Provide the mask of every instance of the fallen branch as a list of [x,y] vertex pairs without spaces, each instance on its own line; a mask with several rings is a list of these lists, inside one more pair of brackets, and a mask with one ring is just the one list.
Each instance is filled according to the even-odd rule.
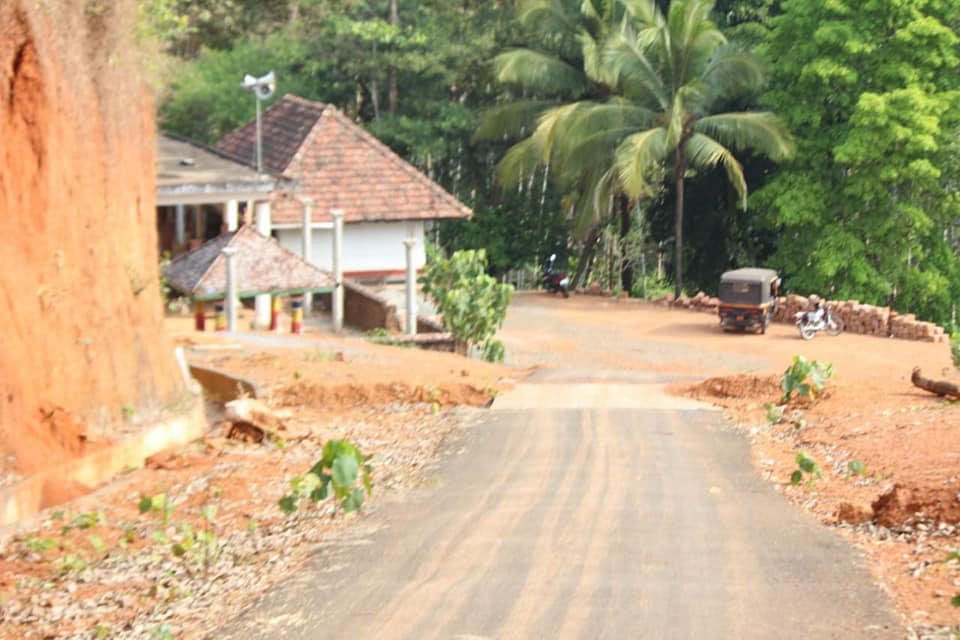
[[919,367],[915,367],[912,372],[911,381],[916,386],[939,396],[950,396],[956,398],[960,398],[960,386],[953,383],[941,380],[935,380],[922,376],[921,371]]

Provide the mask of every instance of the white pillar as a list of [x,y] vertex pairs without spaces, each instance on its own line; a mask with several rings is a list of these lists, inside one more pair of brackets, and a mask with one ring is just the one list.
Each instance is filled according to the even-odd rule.
[[[270,327],[271,309],[271,296],[268,294],[260,294],[255,297],[255,327],[259,329],[264,329]],[[263,235],[270,237],[271,233],[271,210],[269,201],[258,201],[255,205],[255,220],[256,230]]]
[[343,210],[333,209],[330,213],[334,221],[333,246],[333,275],[335,286],[332,298],[333,314],[333,330],[338,333],[342,330],[344,318],[344,295],[342,269]]
[[[302,205],[302,256],[305,262],[311,263],[312,209],[312,199],[308,197],[304,197],[299,199]],[[305,317],[312,312],[312,293],[306,293],[303,298],[303,309]]]
[[406,238],[403,242],[405,246],[406,268],[406,335],[411,336],[416,335],[417,331],[416,296],[416,292],[415,271],[413,257],[413,248],[416,243],[416,238]]
[[226,301],[225,299],[227,322],[227,330],[230,332],[236,332],[237,306],[237,287],[235,258],[236,248],[232,247],[225,247],[222,251],[225,257],[226,263]]
[[186,246],[186,212],[185,205],[181,204],[177,204],[175,212],[175,248],[179,250]]
[[235,200],[230,200],[225,205],[225,222],[227,231],[231,232],[237,230],[239,226],[239,203]]

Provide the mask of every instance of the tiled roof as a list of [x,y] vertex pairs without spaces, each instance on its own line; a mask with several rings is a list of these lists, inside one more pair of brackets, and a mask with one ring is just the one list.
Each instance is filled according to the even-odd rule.
[[239,295],[246,296],[261,293],[287,291],[333,289],[334,281],[330,274],[305,261],[299,256],[283,247],[275,240],[262,235],[250,226],[245,226],[237,231],[221,234],[194,250],[175,258],[163,273],[171,286],[182,293],[200,298],[211,299],[223,297],[226,289],[226,259],[221,252],[226,246],[236,248],[235,265]]
[[[289,96],[285,96],[261,114],[261,151],[263,170],[272,173],[283,174],[314,126],[327,105],[308,101]],[[215,148],[251,165],[256,168],[256,121],[253,120],[232,132],[216,143]]]
[[[275,224],[301,223],[302,206],[293,196],[313,198],[313,221],[329,220],[330,209],[343,209],[345,222],[420,220],[470,217],[471,210],[331,105],[312,102],[293,96],[286,96],[262,114],[264,166],[300,183],[297,193],[275,193],[272,198],[272,219]],[[249,124],[224,138],[217,147],[234,155],[249,153],[254,144],[254,124]],[[277,140],[266,143],[269,135],[276,136]]]

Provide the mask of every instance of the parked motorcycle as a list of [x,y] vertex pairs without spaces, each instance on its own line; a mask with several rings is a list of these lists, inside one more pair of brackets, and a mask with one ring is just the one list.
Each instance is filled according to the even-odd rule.
[[564,272],[555,270],[554,265],[556,258],[556,254],[551,254],[543,267],[542,278],[543,286],[551,293],[561,292],[564,298],[569,298],[569,281],[567,276]]
[[800,332],[801,337],[805,340],[809,340],[815,337],[819,331],[825,331],[829,336],[838,336],[843,331],[842,321],[834,316],[830,312],[829,305],[823,304],[817,302],[813,311],[801,311],[796,313],[794,317],[796,326]]

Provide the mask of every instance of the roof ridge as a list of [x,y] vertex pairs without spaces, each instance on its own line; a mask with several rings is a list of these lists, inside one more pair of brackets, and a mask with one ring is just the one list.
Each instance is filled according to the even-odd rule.
[[347,130],[355,134],[392,162],[398,165],[400,169],[431,190],[438,193],[441,198],[445,200],[456,209],[462,211],[468,215],[472,213],[472,209],[460,201],[439,184],[411,164],[378,138],[350,119],[334,105],[327,105],[330,109],[325,109],[321,114],[315,127],[329,114],[333,117],[347,124]]

